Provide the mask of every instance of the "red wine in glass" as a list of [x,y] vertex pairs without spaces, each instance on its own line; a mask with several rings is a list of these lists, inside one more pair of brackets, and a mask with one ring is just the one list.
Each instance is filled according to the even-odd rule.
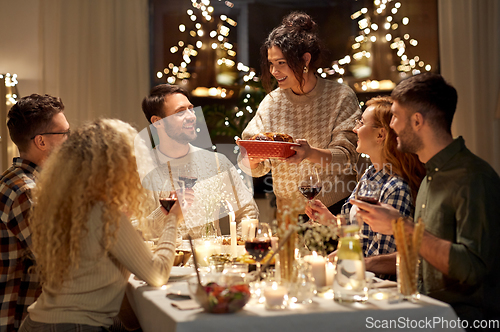
[[169,212],[173,206],[178,200],[178,199],[177,195],[175,191],[169,191],[171,192],[165,191],[160,192],[160,196],[159,200],[161,205]]
[[318,195],[322,188],[321,186],[299,186],[299,188],[298,188],[302,195],[309,200],[311,200],[315,198]]
[[197,179],[196,177],[180,176],[179,175],[179,180],[184,182],[185,188],[192,189],[196,183]]
[[251,254],[256,261],[259,262],[266,256],[269,251],[271,247],[271,240],[269,239],[260,239],[256,238],[251,240],[247,240],[245,243],[245,248],[247,252]]
[[168,211],[166,212],[170,212],[171,209],[177,200],[178,200],[177,197],[172,197],[174,198],[164,198],[160,199],[160,204]]
[[358,196],[358,200],[366,202],[370,204],[376,204],[378,203],[378,199],[375,197],[370,197]]

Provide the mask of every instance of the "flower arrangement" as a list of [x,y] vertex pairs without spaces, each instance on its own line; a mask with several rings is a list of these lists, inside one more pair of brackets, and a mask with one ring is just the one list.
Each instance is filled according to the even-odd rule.
[[328,226],[313,222],[307,222],[297,224],[298,229],[299,243],[303,243],[305,245],[298,248],[302,250],[301,254],[305,254],[306,247],[310,251],[316,251],[320,255],[325,257],[336,249],[338,234],[338,229],[335,224]]
[[232,200],[232,195],[225,190],[226,185],[223,179],[224,175],[225,174],[221,173],[203,181],[208,181],[203,187],[203,189],[197,188],[197,191],[201,190],[203,191],[200,197],[203,197],[203,207],[205,214],[206,223],[205,228],[204,237],[209,237],[217,235],[217,229],[213,222],[228,214],[229,211],[227,205],[228,200]]

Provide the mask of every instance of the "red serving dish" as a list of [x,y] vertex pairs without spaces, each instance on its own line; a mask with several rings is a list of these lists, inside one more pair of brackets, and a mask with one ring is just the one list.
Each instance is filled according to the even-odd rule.
[[249,157],[266,158],[277,158],[284,159],[290,157],[296,153],[295,151],[290,149],[293,146],[300,146],[299,144],[286,142],[274,141],[245,140],[239,140],[239,146],[244,149]]

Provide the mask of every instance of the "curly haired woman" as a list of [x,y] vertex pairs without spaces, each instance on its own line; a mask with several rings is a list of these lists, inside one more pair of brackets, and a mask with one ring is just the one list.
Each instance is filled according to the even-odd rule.
[[[372,164],[360,178],[378,182],[381,187],[380,202],[390,204],[399,210],[400,214],[409,216],[413,214],[415,197],[425,172],[423,165],[415,154],[403,153],[397,149],[397,135],[390,126],[392,115],[391,111],[392,99],[388,97],[376,97],[371,99],[366,103],[367,107],[354,129],[358,137],[357,152],[369,154]],[[363,236],[362,241],[366,265],[367,269],[385,277],[396,273],[395,256],[396,247],[393,236],[376,233],[367,224],[360,221]],[[333,218],[333,216],[320,201],[314,201],[310,206],[306,207],[306,212],[309,216],[320,215],[326,216],[326,220]],[[352,210],[353,205],[349,202],[354,196],[353,192],[341,210],[343,214],[350,214],[350,218],[356,218],[357,206]]]
[[42,294],[28,310],[29,314],[19,331],[105,331],[113,322],[112,318],[118,314],[129,276],[131,272],[151,285],[160,286],[167,282],[174,259],[177,224],[183,217],[177,202],[168,214],[157,250],[153,255],[131,223],[130,218],[137,218],[142,225],[146,215],[144,204],[148,198],[147,192],[140,184],[134,149],[134,139],[138,133],[129,125],[119,120],[102,119],[84,126],[71,135],[61,148],[47,160],[34,195],[35,207],[31,225],[38,270],[42,279]]

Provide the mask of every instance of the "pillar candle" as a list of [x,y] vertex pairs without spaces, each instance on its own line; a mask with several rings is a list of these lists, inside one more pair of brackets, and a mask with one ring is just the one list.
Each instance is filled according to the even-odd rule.
[[278,237],[273,237],[275,236],[271,237],[271,247],[273,251],[276,251],[278,247],[279,239]]
[[248,232],[250,225],[254,225],[254,229],[258,224],[258,219],[244,219],[241,221],[242,233],[242,239],[245,241],[248,235]]
[[318,288],[326,286],[326,259],[323,257],[316,254],[314,251],[313,254],[304,257],[304,261],[308,262],[311,266],[311,271],[312,275],[315,279],[315,283]]
[[237,251],[237,240],[236,227],[236,223],[235,221],[231,221],[232,217],[230,214],[230,227],[231,245],[231,255],[232,257],[236,257],[238,256]]
[[212,255],[217,253],[216,248],[212,242],[213,241],[207,240],[196,245],[195,249],[198,263],[202,266],[209,266],[209,257]]
[[331,287],[332,287],[333,283],[335,269],[335,265],[331,262],[327,262],[326,265],[326,286]]

